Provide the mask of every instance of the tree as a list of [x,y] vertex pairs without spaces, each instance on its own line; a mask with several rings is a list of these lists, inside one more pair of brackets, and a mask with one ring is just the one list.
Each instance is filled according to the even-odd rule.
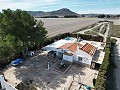
[[[19,9],[18,9],[14,11],[13,11],[9,9],[6,10],[3,10],[1,14],[0,15],[0,35],[2,40],[6,39],[5,41],[0,41],[0,44],[3,42],[4,42],[4,45],[0,45],[0,47],[1,48],[2,48],[4,52],[6,52],[5,49],[6,47],[7,51],[9,51],[14,53],[22,51],[24,56],[26,56],[27,51],[28,47],[33,47],[31,46],[37,45],[41,43],[45,40],[47,33],[47,32],[43,26],[45,24],[41,21],[37,22],[37,20],[35,20],[33,16],[32,16],[26,12]],[[9,40],[9,45],[7,45],[7,44]],[[11,40],[8,39],[12,38],[11,39]],[[1,54],[3,54],[2,51]],[[5,38],[8,37],[10,38]],[[12,47],[9,47],[10,46]]]
[[106,15],[106,18],[110,18],[110,15]]
[[75,15],[65,15],[64,18],[77,18],[79,16]]
[[98,18],[105,18],[105,15],[104,14],[100,14],[99,13]]

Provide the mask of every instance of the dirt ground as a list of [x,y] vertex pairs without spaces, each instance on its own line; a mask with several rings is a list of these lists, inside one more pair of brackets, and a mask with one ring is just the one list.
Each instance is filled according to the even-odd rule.
[[[62,74],[56,71],[51,68],[58,60],[59,59],[53,58],[49,58],[46,56],[40,55],[40,53],[42,52],[38,51],[35,56],[31,57],[28,58],[28,59],[18,66],[14,67],[15,66],[8,66],[4,71],[4,73],[3,71],[5,77],[11,85],[15,86],[21,82],[28,83],[31,81],[32,81],[32,85],[33,85],[39,89],[37,90],[41,90],[43,87],[47,86],[51,89],[49,90],[62,90],[61,88],[67,87],[66,88],[71,84],[71,83],[73,79],[73,74],[78,76],[79,72],[81,76],[81,82],[87,84],[91,84],[90,80],[92,81],[91,77],[92,78],[93,78],[96,71],[95,72],[83,66],[78,65],[74,64],[76,65],[73,64],[69,70],[64,74]],[[48,71],[47,64],[48,66],[48,61],[50,65],[50,69]]]
[[103,19],[93,18],[36,18],[38,21],[41,20],[44,22],[46,30],[48,31],[48,36],[50,37],[63,33],[72,32],[80,29],[87,26],[95,23]]

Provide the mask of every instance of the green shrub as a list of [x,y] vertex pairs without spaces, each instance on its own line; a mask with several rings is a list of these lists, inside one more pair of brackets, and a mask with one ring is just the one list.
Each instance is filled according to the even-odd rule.
[[103,34],[105,34],[106,31],[108,26],[106,23],[105,25],[102,29],[100,33]]
[[114,45],[117,41],[116,39],[111,39],[111,41]]
[[99,71],[96,81],[95,86],[95,90],[105,90],[106,86],[105,87],[106,81],[106,75],[109,64],[110,56],[109,58],[110,54],[110,41],[111,40],[107,39],[107,43],[104,51],[105,51],[105,54],[103,62],[99,69]]

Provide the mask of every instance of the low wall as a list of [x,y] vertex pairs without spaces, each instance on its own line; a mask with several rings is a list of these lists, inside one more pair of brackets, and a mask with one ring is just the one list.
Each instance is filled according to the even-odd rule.
[[4,80],[4,76],[2,75],[0,75],[0,84],[1,82],[2,89],[9,90],[19,90],[15,88],[14,87]]

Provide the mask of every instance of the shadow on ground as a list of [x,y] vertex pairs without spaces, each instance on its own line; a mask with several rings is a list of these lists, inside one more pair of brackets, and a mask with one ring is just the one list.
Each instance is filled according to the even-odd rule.
[[60,88],[60,85],[65,83],[67,78],[70,76],[81,73],[81,75],[84,75],[84,72],[81,71],[84,70],[84,66],[76,65],[78,64],[72,65],[72,66],[64,75],[51,69],[49,70],[47,70],[47,65],[48,61],[50,64],[50,68],[57,60],[53,58],[49,58],[45,56],[37,55],[40,53],[36,54],[36,57],[35,55],[33,59],[33,57],[28,59],[21,64],[21,65],[16,67],[14,74],[15,74],[16,78],[27,84],[31,84],[36,86],[37,87],[42,88],[46,86],[48,86],[53,89],[56,90],[59,86]]

